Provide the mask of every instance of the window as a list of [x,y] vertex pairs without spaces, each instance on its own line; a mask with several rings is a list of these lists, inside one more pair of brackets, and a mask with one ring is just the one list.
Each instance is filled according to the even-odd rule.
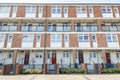
[[12,58],[13,56],[13,52],[9,52],[8,55],[7,59],[8,58]]
[[64,58],[69,58],[69,53],[68,52],[64,52],[63,55]]
[[120,52],[116,52],[117,59],[118,58],[120,58]]
[[39,52],[36,53],[36,58],[42,58],[42,54]]
[[45,28],[43,24],[39,24],[37,27],[37,31],[39,32],[40,31],[44,31]]
[[37,42],[40,42],[40,35],[37,35]]
[[34,35],[23,35],[22,41],[25,42],[33,42],[34,38]]
[[4,42],[5,38],[5,36],[6,35],[2,34],[0,36],[0,42]]
[[89,13],[92,14],[93,12],[93,7],[89,7]]
[[85,14],[86,12],[86,7],[84,6],[80,6],[82,7],[77,7],[77,14]]
[[13,11],[11,12],[16,13],[17,11],[17,6],[14,6],[13,9]]
[[89,54],[90,58],[96,58],[96,52],[90,52]]
[[79,34],[78,38],[79,36],[79,42],[89,42],[89,39],[88,34]]
[[116,24],[111,24],[109,27],[110,31],[117,31],[117,27]]
[[95,42],[96,42],[96,35],[94,34],[92,34],[92,41]]
[[0,13],[9,13],[10,11],[10,6],[0,6]]
[[67,34],[64,35],[64,40],[65,42],[69,42],[69,35]]
[[21,29],[21,31],[25,32],[28,31],[28,26],[22,26]]
[[70,26],[67,24],[63,24],[63,27],[64,31],[71,31],[71,26]]
[[53,8],[52,6],[52,13],[55,14],[60,14],[61,12],[61,7],[59,5],[58,7],[54,6]]
[[60,34],[51,34],[51,42],[61,42],[62,41],[61,38],[62,38]]
[[36,7],[32,6],[27,6],[26,9],[26,13],[35,13],[36,11]]
[[102,7],[102,13],[111,13],[111,7],[109,6],[105,6],[107,7]]
[[67,14],[68,12],[68,7],[64,7],[64,14]]
[[8,37],[8,42],[12,42],[12,36],[11,33]]
[[39,7],[39,12],[41,15],[43,11],[43,7]]
[[117,13],[118,13],[118,7],[114,7],[114,12]]
[[17,26],[10,26],[9,29],[9,31],[17,31]]
[[82,26],[79,24],[75,24],[75,31],[82,32],[83,30]]
[[117,42],[117,38],[116,34],[108,34],[106,35],[107,41],[108,42]]

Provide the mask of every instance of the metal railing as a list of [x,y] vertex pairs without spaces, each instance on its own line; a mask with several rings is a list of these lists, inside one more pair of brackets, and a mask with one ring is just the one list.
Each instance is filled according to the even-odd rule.
[[83,67],[79,64],[60,64],[60,68],[80,68]]
[[29,64],[27,65],[23,65],[23,69],[43,69],[43,64]]

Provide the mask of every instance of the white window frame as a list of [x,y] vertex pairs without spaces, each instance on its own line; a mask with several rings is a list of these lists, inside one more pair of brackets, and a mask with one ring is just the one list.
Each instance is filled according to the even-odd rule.
[[[117,42],[118,40],[117,39],[117,35],[115,34],[106,34],[106,38],[107,42]],[[109,36],[110,40],[108,38]],[[115,39],[114,40],[114,38],[115,38]]]
[[70,57],[70,53],[68,52],[63,52],[63,58],[69,58]]
[[[23,34],[22,38],[22,42],[33,42],[34,40],[34,35],[32,34]],[[26,41],[25,39],[26,36]]]
[[[92,42],[97,42],[96,35],[97,34],[92,34]],[[94,38],[96,39],[93,39]]]
[[69,42],[69,34],[64,34],[64,42]]
[[[79,14],[86,14],[87,12],[86,6],[80,6],[76,8],[76,13]],[[83,11],[83,8],[85,8],[85,11]]]
[[91,5],[89,8],[89,13],[91,14],[95,13],[93,11],[93,7]]
[[43,13],[43,7],[41,6],[39,6],[39,12],[38,10],[39,14],[41,14]]
[[61,42],[62,41],[61,37],[62,38],[61,34],[51,34],[51,42]]
[[8,6],[0,6],[0,13],[10,13],[10,8],[12,7]]
[[[103,6],[102,8],[102,12],[103,14],[110,13],[108,14],[112,13],[112,11],[111,6]],[[103,11],[104,10],[106,11]],[[109,10],[111,11],[108,11]]]
[[[89,42],[89,35],[87,34],[79,34],[78,37],[78,41],[81,42]],[[88,40],[85,40],[85,36],[88,36]],[[80,37],[82,37],[82,40],[80,40]]]
[[17,6],[14,6],[12,12],[12,13],[16,13],[17,11]]
[[[51,10],[52,14],[61,14],[61,10],[61,6],[53,6]],[[58,12],[58,8],[60,11],[60,12]],[[53,10],[54,8],[55,12]]]
[[13,36],[12,34],[9,34],[8,38],[8,42],[12,42]]
[[26,13],[36,13],[36,7],[34,6],[26,6]]
[[117,13],[119,13],[118,8],[116,5],[114,8],[114,12]]
[[89,57],[92,58],[97,58],[97,53],[95,52],[89,52]]
[[0,34],[0,42],[4,42],[5,40],[6,35],[4,34]]
[[[41,35],[39,34],[37,34],[37,38],[37,42],[40,42],[41,41]],[[39,36],[40,38],[38,39]]]
[[64,14],[68,14],[68,7],[66,5],[64,8]]

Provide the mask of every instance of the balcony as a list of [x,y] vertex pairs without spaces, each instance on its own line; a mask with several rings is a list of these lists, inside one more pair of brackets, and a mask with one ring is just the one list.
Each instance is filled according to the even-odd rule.
[[43,32],[45,29],[44,25],[39,25],[41,26],[22,26],[21,29],[22,32]]
[[98,31],[98,27],[96,25],[88,26],[79,26],[75,25],[74,27],[74,31],[77,32],[97,32]]
[[102,31],[105,32],[113,32],[120,31],[120,25],[116,26],[118,25],[115,26],[107,25],[103,26],[102,27]]
[[48,31],[51,32],[70,32],[71,30],[71,26],[63,26],[60,25],[56,26],[48,26]]
[[0,26],[0,32],[9,32],[7,31],[13,32],[17,31],[17,26],[13,26],[11,25],[9,26]]

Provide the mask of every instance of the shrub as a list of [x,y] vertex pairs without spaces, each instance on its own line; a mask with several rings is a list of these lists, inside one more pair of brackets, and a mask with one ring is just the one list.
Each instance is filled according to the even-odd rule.
[[41,69],[28,69],[26,70],[22,70],[22,72],[20,73],[25,74],[42,74],[43,72],[43,70]]
[[108,73],[112,74],[113,73],[120,73],[120,69],[118,68],[108,68],[110,69],[105,68],[104,70],[103,68],[101,72],[104,73]]
[[82,69],[73,69],[75,68],[66,69],[62,68],[64,69],[60,69],[60,73],[63,74],[83,74],[84,72],[84,70]]

